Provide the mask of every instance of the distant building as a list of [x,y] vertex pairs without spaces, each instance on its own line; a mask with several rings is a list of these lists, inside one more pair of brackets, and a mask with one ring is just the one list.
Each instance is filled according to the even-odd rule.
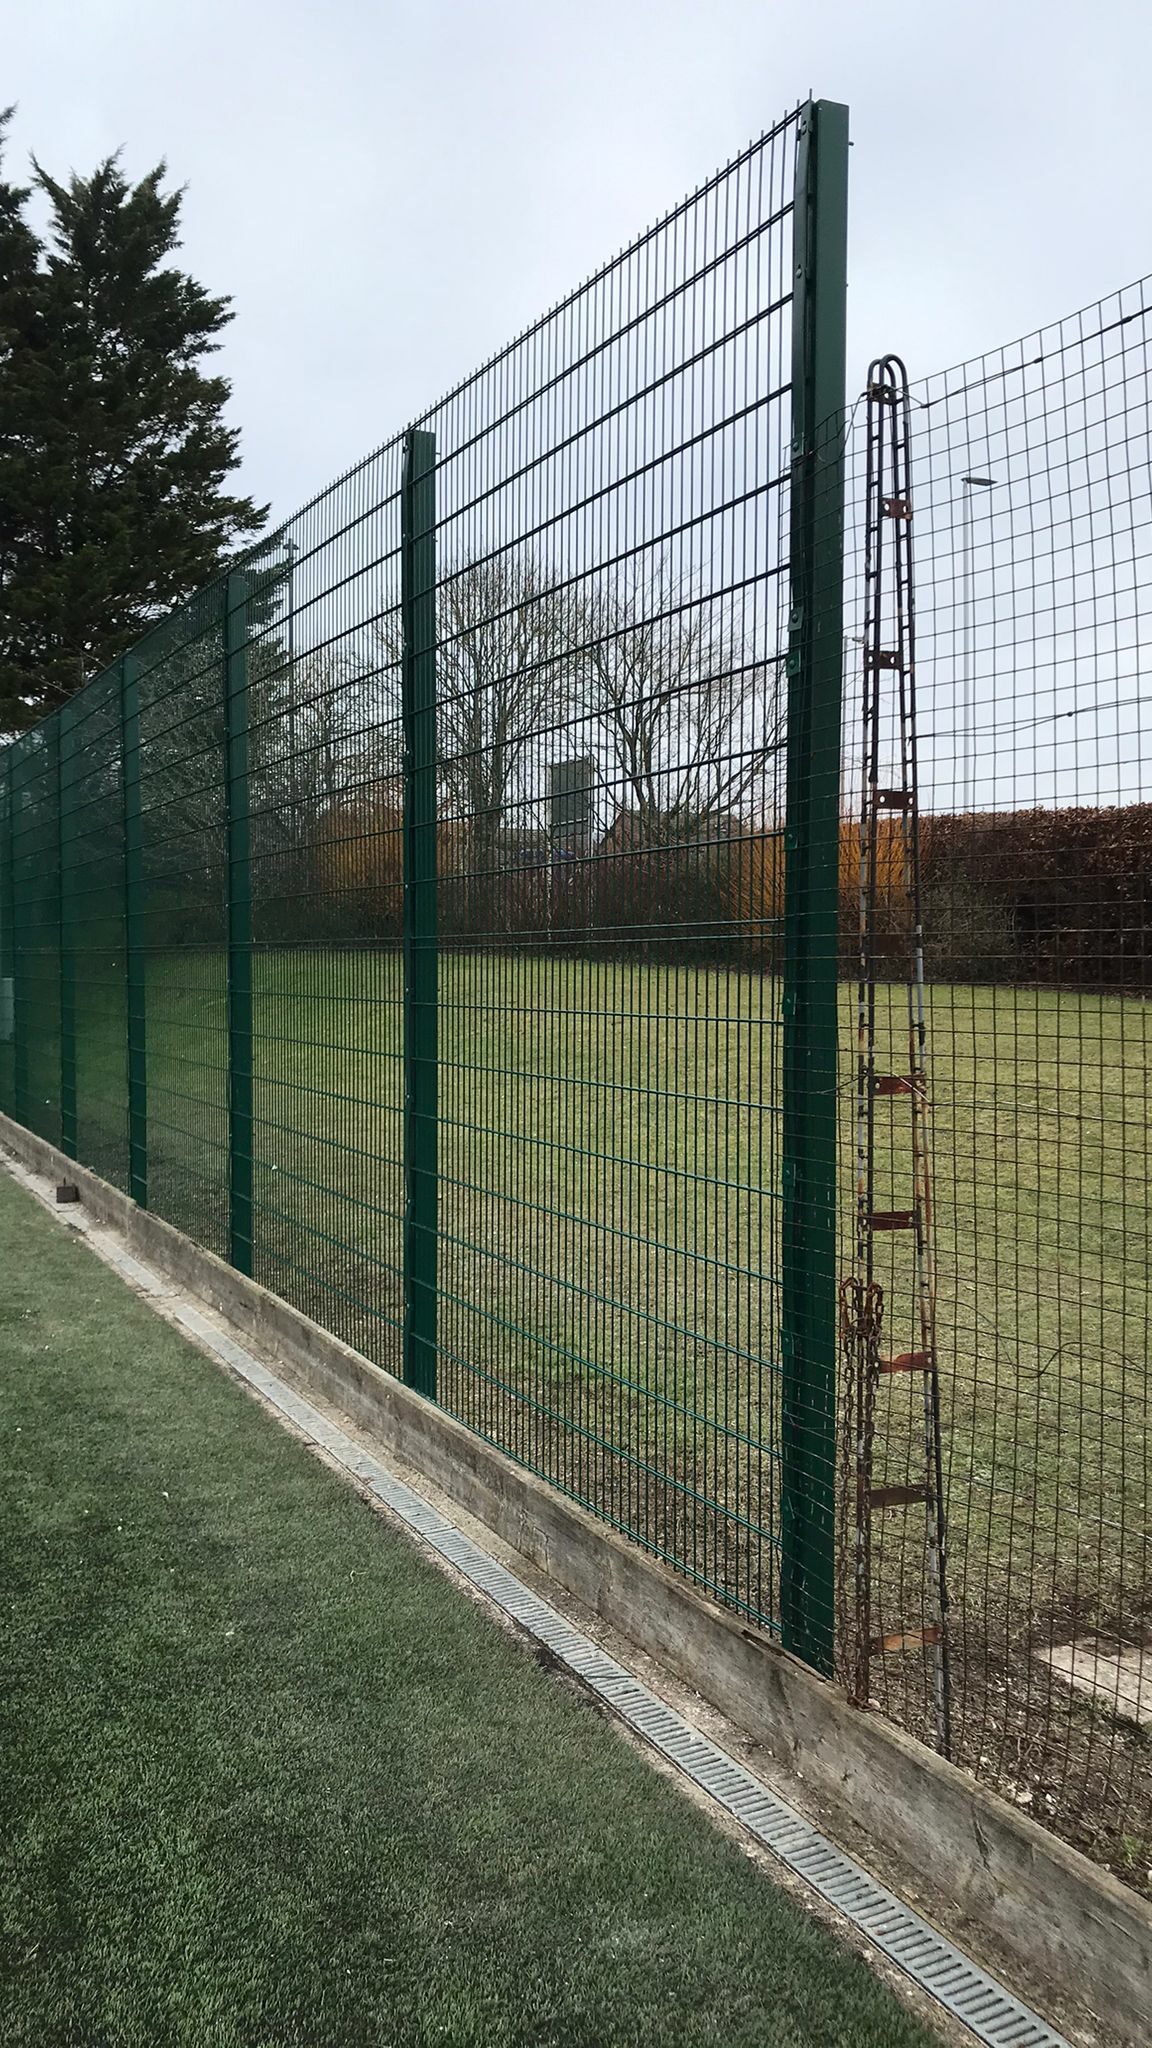
[[685,815],[672,812],[644,812],[638,809],[621,807],[598,843],[597,851],[608,854],[632,852],[663,845],[671,848],[698,847],[726,843],[745,838],[751,830],[747,822],[730,813]]

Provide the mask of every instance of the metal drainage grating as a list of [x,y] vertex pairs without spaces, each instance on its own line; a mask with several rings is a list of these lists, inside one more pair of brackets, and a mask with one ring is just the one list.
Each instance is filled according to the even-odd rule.
[[885,1954],[992,2048],[1069,2048],[1066,2040],[1015,1998],[714,1743],[691,1726],[404,1484],[383,1471],[371,1486],[408,1525],[499,1606],[545,1644],[652,1746],[661,1752],[857,1927]]
[[[1014,1997],[724,1751],[688,1723],[417,1493],[408,1487],[198,1311],[170,1296],[164,1304],[169,1316],[354,1476],[368,1485],[407,1526],[509,1616],[544,1644],[648,1743],[669,1760],[869,1938],[873,1944],[991,2048],[1071,2048],[1067,2040]],[[102,1235],[93,1248],[136,1287],[164,1296],[168,1286]]]

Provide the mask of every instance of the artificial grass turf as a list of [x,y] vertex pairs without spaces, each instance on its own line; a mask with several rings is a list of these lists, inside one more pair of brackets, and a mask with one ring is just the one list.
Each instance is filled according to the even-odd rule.
[[808,1918],[569,1689],[547,1674],[416,1552],[0,1173],[0,1380],[4,1731],[0,1789],[0,2038],[8,2048],[265,2048],[265,2044],[611,2048],[651,2043],[921,2048],[931,2039],[854,1957]]

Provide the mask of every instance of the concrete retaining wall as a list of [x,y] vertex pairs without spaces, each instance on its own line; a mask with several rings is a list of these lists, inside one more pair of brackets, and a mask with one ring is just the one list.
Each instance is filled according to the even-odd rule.
[[944,1891],[1004,1957],[1016,1959],[1029,1985],[1043,1984],[1092,2011],[1123,2040],[1146,2048],[1152,2036],[1152,1908],[1107,1873],[879,1717],[850,1708],[838,1691],[544,1483],[290,1307],[2,1115],[0,1140],[33,1171],[77,1182],[89,1214],[122,1234],[136,1254],[228,1318],[296,1389],[346,1416],[426,1477],[552,1579],[709,1701],[806,1786],[828,1817],[837,1813],[891,1847],[933,1892]]

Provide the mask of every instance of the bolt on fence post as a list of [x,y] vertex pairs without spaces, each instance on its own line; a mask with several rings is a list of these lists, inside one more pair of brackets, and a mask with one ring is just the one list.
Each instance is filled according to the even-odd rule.
[[60,1148],[69,1158],[77,1158],[77,1072],[74,895],[76,784],[75,701],[67,701],[59,708],[56,718],[57,875],[60,1053]]
[[835,1591],[837,1288],[836,1270],[837,956],[842,659],[845,342],[848,110],[835,102],[809,102],[800,127],[794,200],[791,525],[784,964],[782,1182],[781,1625],[784,1645],[824,1674],[833,1671]]
[[402,618],[402,703],[404,746],[404,1140],[405,1186],[403,1375],[407,1383],[434,1400],[437,1393],[437,1183],[438,1168],[437,1045],[438,1016],[437,861],[435,437],[430,431],[411,429],[406,437],[401,498]]
[[227,575],[224,597],[224,711],[226,818],[227,1005],[229,1192],[229,1260],[238,1271],[250,1277],[253,1272],[253,1053],[248,660],[248,576],[240,570]]
[[123,822],[129,1170],[129,1193],[142,1208],[148,1203],[148,1156],[146,1026],[147,1021],[144,888],[141,789],[141,734],[139,689],[135,656],[130,652],[123,655],[119,662],[121,771]]

